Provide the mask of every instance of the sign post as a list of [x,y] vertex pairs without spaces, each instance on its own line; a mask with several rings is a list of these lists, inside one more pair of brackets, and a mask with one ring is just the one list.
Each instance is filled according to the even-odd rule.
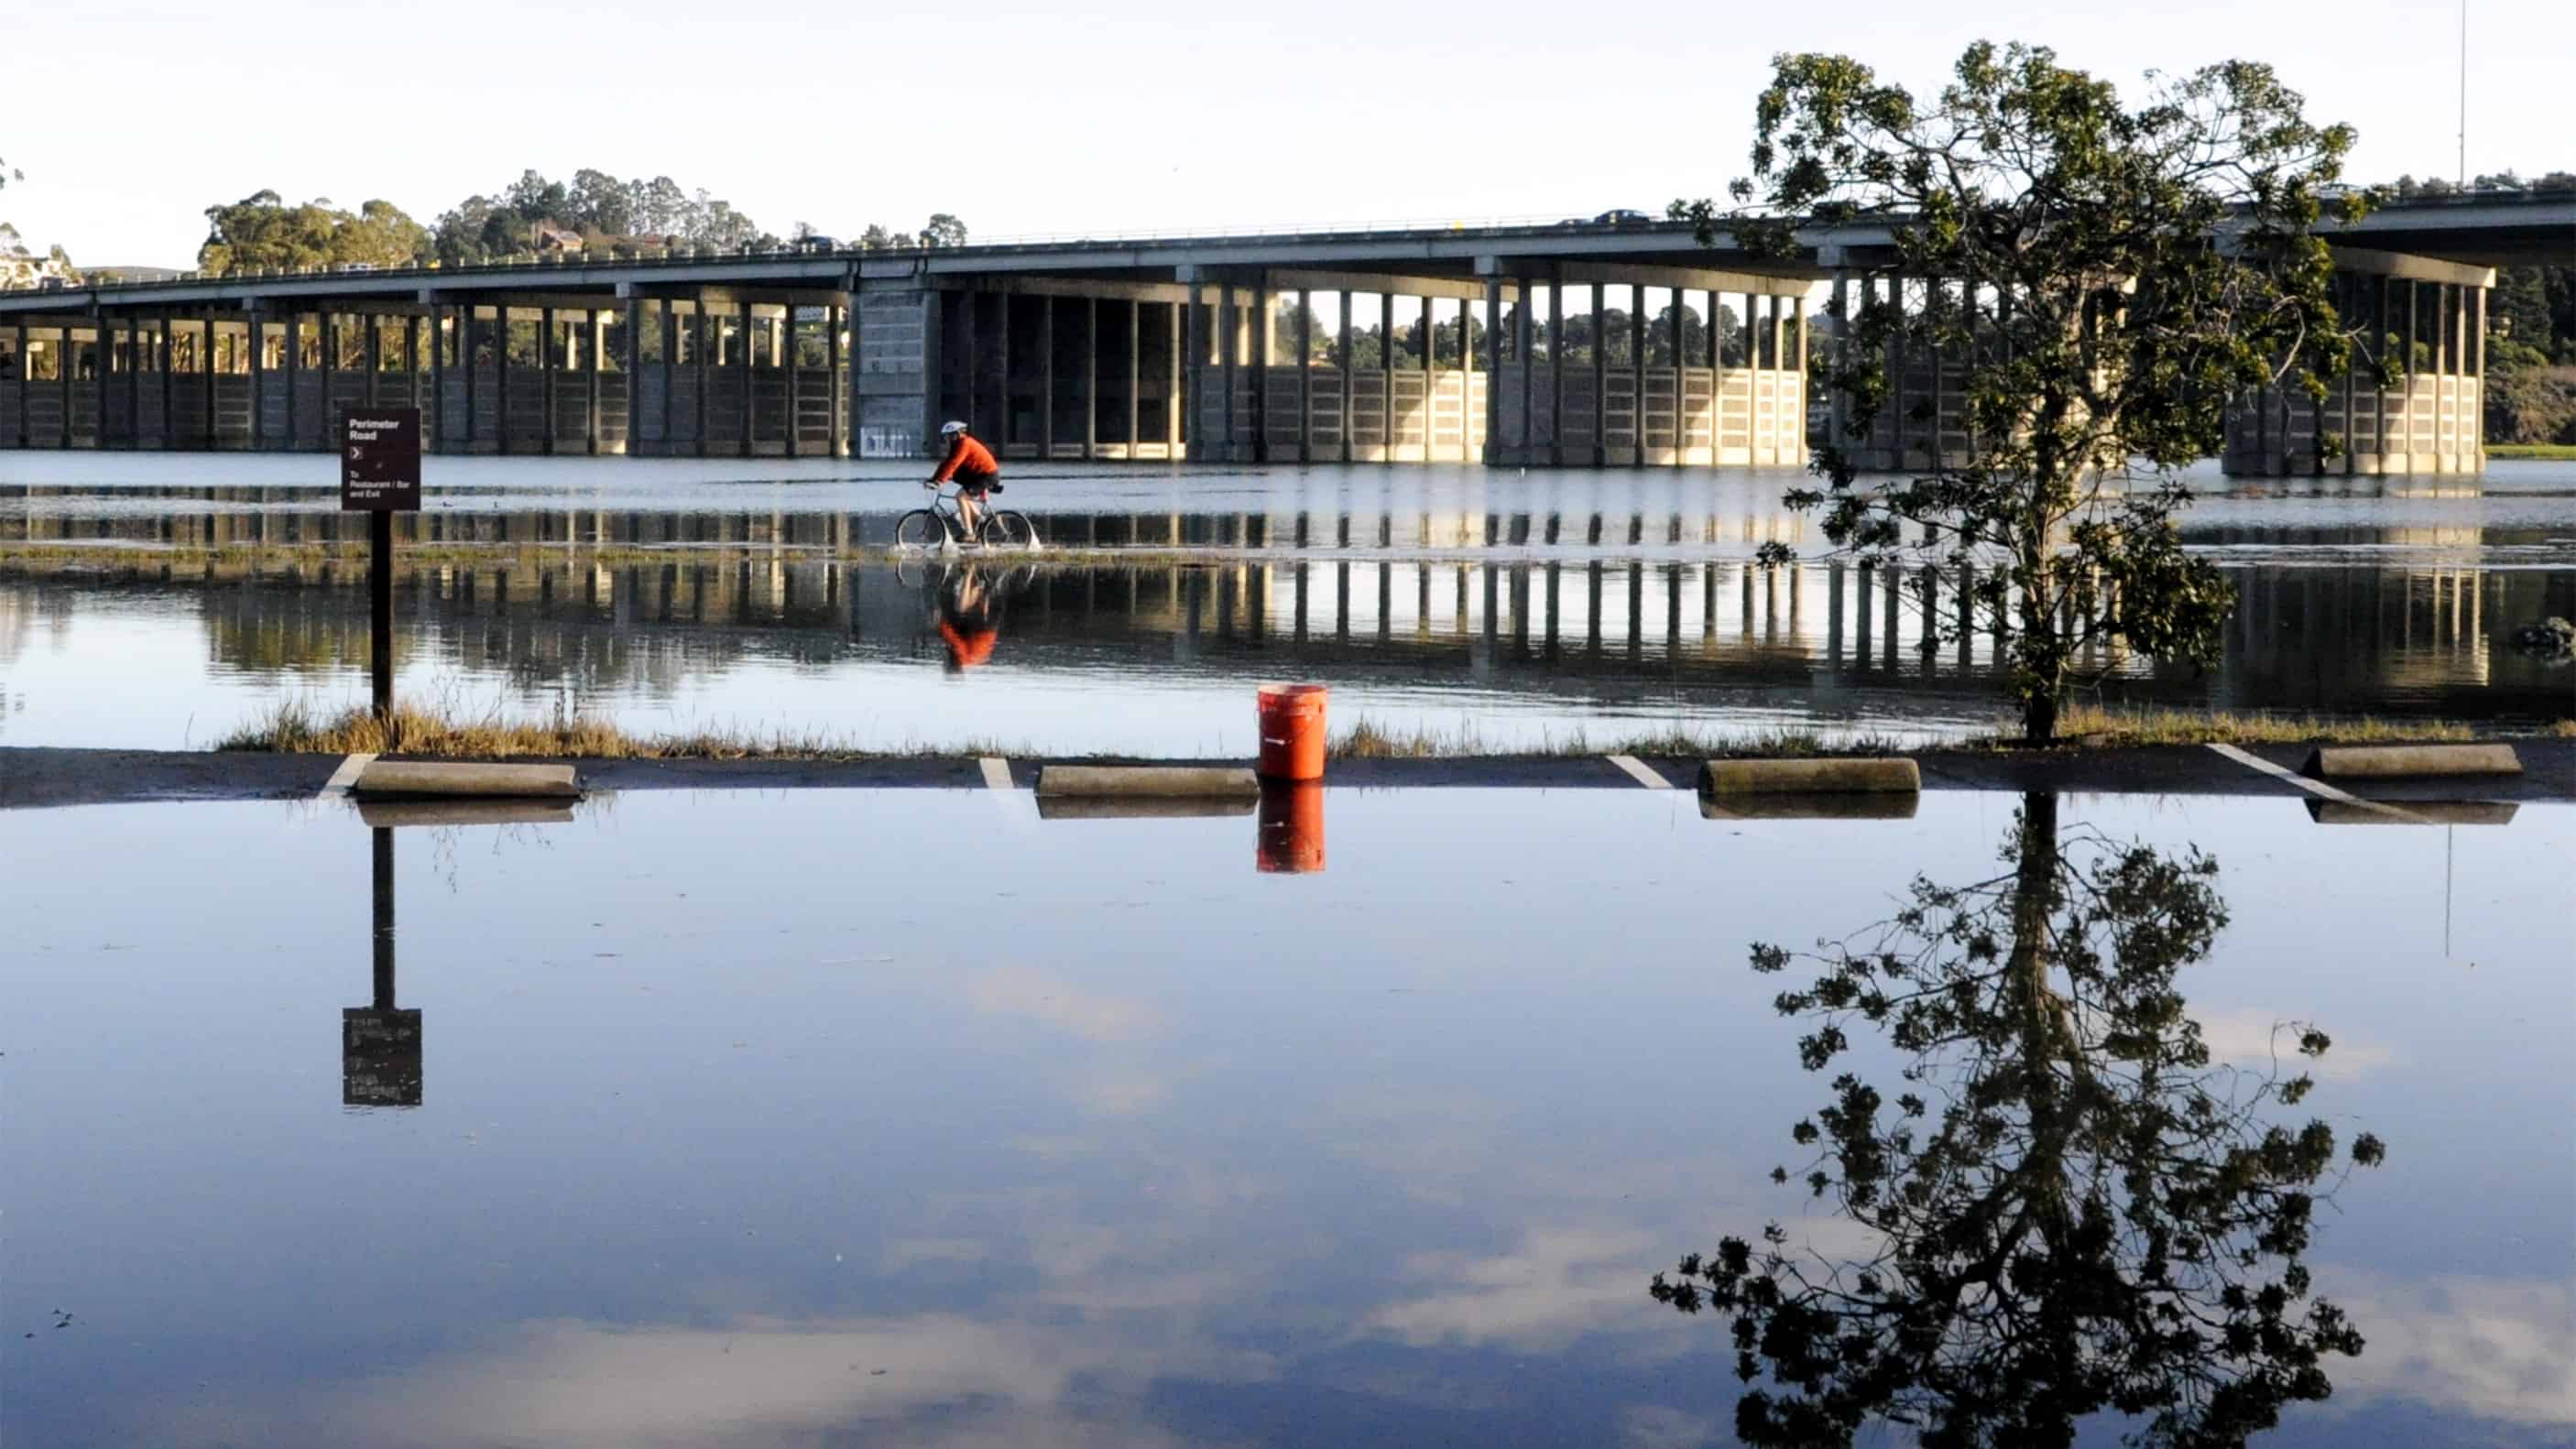
[[341,454],[341,509],[370,514],[370,573],[372,708],[379,719],[389,721],[393,710],[392,560],[393,544],[392,513],[419,510],[421,493],[421,412],[415,407],[380,407],[353,404],[343,406],[340,422]]

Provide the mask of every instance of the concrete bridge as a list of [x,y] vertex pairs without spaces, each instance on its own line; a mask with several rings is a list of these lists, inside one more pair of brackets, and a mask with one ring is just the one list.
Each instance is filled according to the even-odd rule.
[[[0,294],[0,448],[324,450],[339,404],[412,403],[425,410],[428,446],[443,453],[922,457],[943,417],[962,417],[1011,458],[1242,463],[1462,461],[1541,466],[1795,466],[1805,461],[1811,408],[1806,365],[1828,297],[1860,294],[1919,306],[1926,280],[1894,276],[1890,233],[1880,224],[1812,228],[1786,262],[1696,244],[1685,225],[1520,222],[1216,235],[1049,238],[926,251],[584,256],[462,269],[266,273]],[[2485,297],[2496,264],[2576,258],[2576,193],[2480,194],[2386,207],[2336,236],[2348,314],[2403,336],[2415,366],[2397,390],[2347,386],[2321,407],[2279,394],[2242,400],[2224,459],[2239,474],[2313,471],[2320,428],[2349,438],[2343,472],[2472,472],[2480,469]],[[1898,395],[1864,452],[1876,468],[1916,467],[1966,447],[1955,359],[1892,357]],[[1362,356],[1372,323],[1386,345]]]

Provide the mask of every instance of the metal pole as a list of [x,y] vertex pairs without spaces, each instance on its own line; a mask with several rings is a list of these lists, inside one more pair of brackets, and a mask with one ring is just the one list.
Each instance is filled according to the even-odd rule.
[[380,509],[369,513],[370,541],[371,669],[373,711],[380,722],[390,722],[393,711],[394,652],[392,619],[393,603],[392,557],[394,544],[392,512]]

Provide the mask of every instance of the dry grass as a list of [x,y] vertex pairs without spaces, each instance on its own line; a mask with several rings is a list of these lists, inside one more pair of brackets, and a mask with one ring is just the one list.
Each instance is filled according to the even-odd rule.
[[[2060,714],[2060,744],[2088,746],[2312,744],[2359,744],[2465,742],[2480,737],[2471,726],[2451,721],[2196,711],[2167,709],[2111,710],[2089,705],[2071,707]],[[2010,721],[1974,743],[1991,748],[2008,748],[2020,744],[2019,721]]]
[[1622,754],[1645,758],[1691,758],[1873,756],[1906,753],[1920,746],[1873,734],[1834,736],[1803,730],[1774,730],[1745,733],[1696,733],[1679,729],[1649,734],[1594,737],[1579,729],[1560,735],[1550,734],[1534,745],[1503,745],[1487,742],[1472,724],[1447,729],[1419,726],[1404,730],[1383,726],[1363,716],[1328,743],[1330,759],[1427,759],[1499,758],[1556,759]]
[[2566,739],[2576,738],[2576,718],[2557,720],[2544,731],[2550,737]]
[[958,758],[1016,754],[1012,748],[985,741],[961,741],[892,749],[864,746],[817,731],[756,733],[710,729],[670,735],[636,735],[602,719],[564,710],[542,721],[510,720],[491,715],[466,718],[442,709],[398,707],[389,722],[360,707],[324,716],[299,699],[280,703],[213,745],[217,751],[292,753],[367,753],[479,759],[784,759],[822,761],[900,758]]

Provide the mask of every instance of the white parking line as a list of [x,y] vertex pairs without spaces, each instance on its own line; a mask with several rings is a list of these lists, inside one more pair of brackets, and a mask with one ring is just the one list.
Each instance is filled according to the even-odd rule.
[[997,791],[1007,791],[1013,789],[1014,785],[1007,760],[999,757],[980,757],[979,762],[985,787]]
[[2380,813],[2399,819],[2421,823],[2421,817],[2400,808],[2360,798],[2338,788],[2303,776],[2229,744],[2213,742],[2207,746],[2222,756],[2256,771],[2283,781],[2318,797]]
[[1608,761],[1636,780],[1643,787],[1651,789],[1672,789],[1670,782],[1632,756],[1620,754],[1604,756]]
[[354,753],[347,756],[325,783],[320,793],[324,796],[346,793],[367,765],[377,758],[376,753]]

